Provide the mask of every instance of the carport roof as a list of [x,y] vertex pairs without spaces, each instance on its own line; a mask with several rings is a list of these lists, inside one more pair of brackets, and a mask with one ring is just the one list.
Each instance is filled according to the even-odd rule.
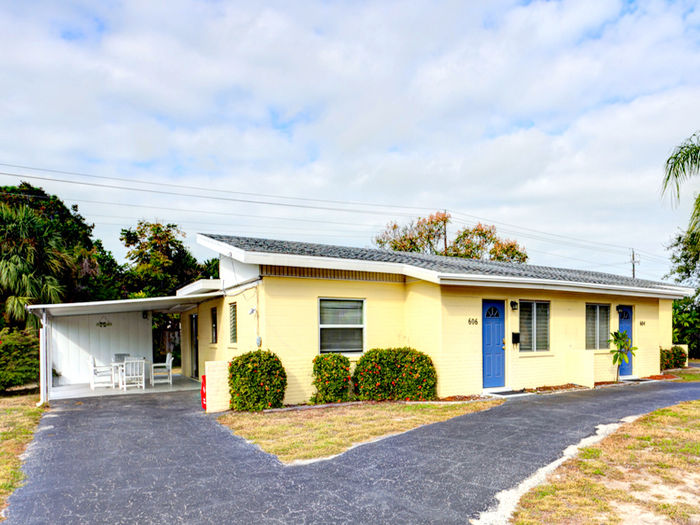
[[183,296],[171,296],[120,300],[67,303],[32,305],[27,307],[28,312],[38,315],[44,310],[51,316],[59,317],[63,316],[116,313],[142,311],[156,311],[170,313],[178,313],[189,309],[204,301],[222,296],[223,292]]

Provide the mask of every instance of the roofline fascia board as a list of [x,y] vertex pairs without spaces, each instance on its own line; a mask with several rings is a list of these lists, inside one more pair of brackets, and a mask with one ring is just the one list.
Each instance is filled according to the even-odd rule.
[[674,299],[678,299],[692,295],[694,290],[687,288],[657,288],[659,289],[620,286],[578,282],[570,282],[551,280],[518,278],[483,275],[459,275],[440,274],[440,284],[459,286],[470,286],[479,285],[491,287],[543,289],[562,291],[583,292],[589,293],[594,292],[613,295],[627,295]]
[[204,294],[185,296],[171,296],[114,300],[80,302],[30,305],[26,307],[29,312],[36,315],[35,311],[40,311],[45,308],[48,314],[50,309],[67,310],[72,308],[92,306],[100,307],[101,306],[107,306],[115,304],[135,304],[133,305],[152,303],[158,300],[178,300],[182,302],[188,302],[194,300],[203,301],[224,295],[222,291]]

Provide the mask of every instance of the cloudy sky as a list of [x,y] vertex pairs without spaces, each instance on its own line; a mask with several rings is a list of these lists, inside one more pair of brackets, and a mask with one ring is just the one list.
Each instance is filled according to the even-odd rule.
[[0,162],[0,184],[16,183],[20,176],[78,205],[107,247],[123,258],[118,231],[140,218],[178,222],[199,258],[214,255],[194,243],[198,231],[370,246],[373,234],[391,219],[404,220],[438,209],[452,210],[457,228],[483,220],[496,224],[502,234],[523,243],[535,263],[629,274],[629,248],[639,250],[641,277],[660,278],[667,270],[666,245],[675,231],[685,225],[700,179],[685,186],[679,207],[659,197],[664,161],[675,145],[700,128],[700,7],[696,2],[534,1],[434,2],[233,2],[170,0],[166,2],[3,2],[0,6]]

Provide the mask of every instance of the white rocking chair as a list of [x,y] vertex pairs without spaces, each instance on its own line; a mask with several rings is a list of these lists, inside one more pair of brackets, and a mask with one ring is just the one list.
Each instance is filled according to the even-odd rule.
[[[173,357],[171,352],[168,352],[167,354],[165,363],[153,363],[151,366],[151,386],[153,386],[157,383],[167,383],[172,385],[172,367]],[[155,376],[158,372],[158,377]]]
[[102,365],[98,366],[94,356],[90,356],[88,359],[88,365],[90,369],[90,389],[93,390],[97,387],[107,387],[114,388],[114,368],[110,365]]
[[126,391],[130,387],[135,387],[145,389],[145,359],[129,358],[125,358],[120,379],[121,388]]

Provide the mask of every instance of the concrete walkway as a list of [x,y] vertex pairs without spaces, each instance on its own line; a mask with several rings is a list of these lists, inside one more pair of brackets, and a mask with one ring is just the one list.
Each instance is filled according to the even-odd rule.
[[499,408],[426,426],[404,434],[354,449],[334,459],[304,466],[284,467],[275,459],[233,435],[199,410],[197,395],[190,392],[124,397],[58,401],[42,421],[25,463],[27,483],[10,498],[7,525],[81,523],[373,523],[465,523],[493,504],[495,493],[514,486],[541,467],[560,457],[564,448],[595,432],[595,426],[686,400],[700,398],[700,383],[648,383],[623,387],[512,399]]

